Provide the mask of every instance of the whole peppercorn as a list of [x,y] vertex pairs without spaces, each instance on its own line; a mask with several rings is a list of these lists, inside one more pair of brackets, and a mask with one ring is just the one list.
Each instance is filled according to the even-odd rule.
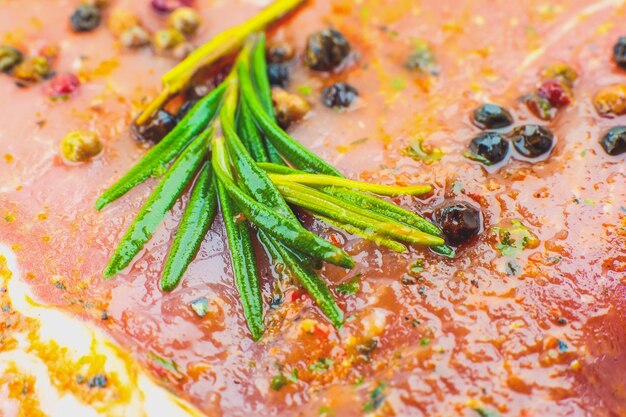
[[18,82],[29,83],[37,82],[43,79],[46,79],[53,75],[49,62],[45,57],[37,56],[38,57],[33,57],[26,60],[14,68],[13,75]]
[[129,28],[122,32],[119,38],[121,45],[125,48],[131,49],[135,49],[147,46],[151,43],[151,37],[149,33],[142,27],[137,25]]
[[290,77],[290,68],[288,64],[284,63],[268,63],[267,68],[268,78],[271,86],[275,86],[285,88],[288,86]]
[[292,94],[280,88],[274,88],[272,91],[272,98],[274,105],[277,121],[280,126],[285,129],[289,127],[293,123],[303,118],[311,109],[311,104],[301,97],[295,94]]
[[23,60],[23,54],[17,49],[11,46],[6,45],[2,45],[0,48],[0,72],[9,72],[16,66],[20,64]]
[[601,145],[607,154],[614,156],[619,155],[626,152],[626,127],[622,126],[618,126],[610,129],[602,138],[600,142]]
[[515,150],[521,155],[528,158],[537,158],[547,153],[552,149],[554,142],[554,134],[547,128],[542,126],[530,124],[516,127],[511,134],[511,139],[513,143]]
[[178,31],[187,36],[194,35],[201,23],[200,15],[195,9],[188,7],[180,7],[173,11],[169,16],[167,21],[169,27]]
[[97,134],[93,132],[85,131],[72,131],[62,139],[60,146],[61,155],[65,160],[76,163],[81,162],[85,162],[93,158],[102,152],[103,146]]
[[552,80],[544,82],[539,88],[538,91],[539,96],[545,98],[550,104],[552,106],[556,108],[561,108],[569,104],[572,99],[570,90],[563,84],[557,80]]
[[593,102],[598,113],[602,116],[618,116],[626,113],[626,85],[620,84],[616,85],[612,85],[602,88],[595,96]]
[[324,88],[322,92],[322,101],[325,106],[331,108],[344,108],[349,107],[358,96],[358,91],[352,85],[345,83],[335,83]]
[[283,63],[288,61],[292,59],[295,55],[295,49],[292,43],[285,42],[271,42],[267,47],[266,55],[268,63]]
[[131,126],[131,132],[135,140],[140,143],[146,145],[153,145],[161,141],[176,125],[177,121],[176,117],[166,111],[161,109],[142,125],[138,125],[134,122]]
[[479,234],[482,229],[482,216],[480,210],[471,204],[460,201],[450,201],[435,210],[434,216],[436,221],[443,231],[446,241],[451,245],[456,246],[467,242],[473,237]]
[[613,58],[616,64],[623,69],[626,69],[626,36],[621,36],[618,40],[614,46],[613,51]]
[[175,10],[180,7],[191,6],[193,2],[192,0],[151,0],[151,5],[154,10],[161,13],[169,13]]
[[175,47],[185,42],[185,38],[182,33],[174,29],[169,28],[167,29],[162,29],[155,32],[153,41],[155,49],[161,52],[171,50]]
[[507,157],[509,149],[509,142],[502,137],[502,135],[496,132],[484,132],[473,138],[470,143],[469,148],[472,154],[482,159],[485,164],[490,165],[503,161]]
[[54,99],[64,98],[76,92],[80,85],[80,81],[75,75],[71,74],[60,74],[51,80],[45,88],[47,95]]
[[74,32],[88,32],[93,30],[98,27],[101,21],[101,12],[97,7],[88,5],[80,5],[71,16],[70,19],[71,26]]
[[513,122],[513,117],[509,111],[502,107],[494,104],[486,103],[474,110],[472,120],[475,125],[481,129],[497,129],[510,126]]
[[306,47],[304,59],[307,66],[312,69],[318,71],[331,71],[340,66],[350,53],[351,47],[348,41],[339,31],[332,29],[326,29],[313,33],[308,37]]

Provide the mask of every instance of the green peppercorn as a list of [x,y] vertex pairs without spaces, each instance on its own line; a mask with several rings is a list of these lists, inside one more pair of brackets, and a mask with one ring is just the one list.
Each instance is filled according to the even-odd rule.
[[38,56],[40,57],[33,57],[26,60],[14,68],[13,75],[17,80],[25,82],[35,82],[49,78],[53,73],[50,67],[49,61],[44,57]]
[[5,72],[10,72],[12,69],[23,61],[23,55],[20,51],[13,47],[6,45],[2,45],[0,48],[0,71]]
[[197,11],[189,7],[180,7],[173,11],[168,18],[168,25],[169,27],[178,31],[187,36],[193,35],[197,30],[200,24],[201,20],[200,16]]
[[65,160],[72,162],[85,162],[102,153],[103,145],[96,133],[88,131],[72,131],[62,140],[60,146],[61,154]]
[[172,50],[172,49],[185,41],[185,38],[182,33],[174,29],[169,28],[158,30],[154,35],[154,46],[157,51],[163,51]]
[[150,35],[142,26],[136,25],[125,30],[120,34],[119,39],[122,46],[129,49],[134,49],[143,47],[148,45],[151,43],[151,39]]

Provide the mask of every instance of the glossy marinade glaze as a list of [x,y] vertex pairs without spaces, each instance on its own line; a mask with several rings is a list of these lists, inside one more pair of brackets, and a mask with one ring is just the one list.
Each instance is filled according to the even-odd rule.
[[[307,297],[293,287],[282,304],[266,311],[266,336],[257,344],[250,339],[234,287],[222,224],[215,224],[179,289],[166,295],[157,288],[162,265],[183,207],[180,202],[126,273],[106,282],[101,272],[119,239],[155,183],[149,181],[99,214],[92,207],[98,195],[146,152],[129,137],[128,126],[145,98],[157,93],[160,75],[176,63],[147,51],[123,52],[105,28],[79,35],[69,32],[66,19],[77,4],[67,1],[32,1],[32,8],[11,0],[1,2],[0,27],[6,39],[18,36],[29,47],[52,41],[61,45],[56,70],[81,74],[80,92],[64,101],[51,102],[40,85],[21,90],[7,77],[0,78],[0,97],[5,97],[0,115],[0,240],[12,246],[24,275],[41,300],[101,325],[169,387],[210,415],[407,415],[616,416],[625,415],[626,329],[626,252],[626,194],[624,156],[608,156],[597,143],[607,129],[624,123],[623,118],[600,118],[592,104],[593,96],[604,86],[626,82],[626,73],[610,60],[626,8],[620,1],[509,2],[497,8],[487,1],[314,1],[269,35],[293,43],[299,53],[287,90],[300,93],[313,104],[313,111],[288,130],[297,139],[352,178],[390,184],[433,183],[435,191],[425,198],[397,198],[401,206],[429,216],[446,200],[462,200],[481,208],[484,222],[480,237],[459,249],[456,259],[446,259],[419,248],[400,256],[305,218],[311,229],[341,246],[358,261],[353,271],[327,267],[322,274],[332,286],[358,281],[357,293],[335,292],[347,317],[344,328],[336,332]],[[473,110],[485,101],[499,104],[510,110],[517,126],[533,122],[551,128],[557,143],[546,161],[533,163],[515,160],[488,169],[462,155],[471,139],[481,132],[469,121]],[[537,88],[543,68],[559,61],[574,67],[579,76],[573,87],[573,101],[550,122],[537,119],[519,99]],[[353,64],[334,76],[320,76],[300,63],[307,35],[330,25],[342,31],[358,54]],[[204,40],[254,14],[260,6],[242,2],[198,1],[195,5],[205,18],[195,43]],[[58,155],[59,140],[73,129],[97,130],[104,143],[104,153],[88,164],[69,166]],[[429,42],[437,60],[438,76],[423,76],[403,67],[416,38]],[[335,81],[349,82],[360,96],[348,111],[329,110],[322,103],[322,89]],[[538,241],[524,249],[504,251],[497,230],[515,221],[519,220]],[[441,159],[427,164],[402,152],[417,139],[443,152]],[[111,5],[137,11],[148,28],[155,29],[162,23],[145,2],[118,1]],[[199,319],[188,304],[201,297],[209,299],[208,315]],[[269,306],[273,270],[263,263],[264,298]]]

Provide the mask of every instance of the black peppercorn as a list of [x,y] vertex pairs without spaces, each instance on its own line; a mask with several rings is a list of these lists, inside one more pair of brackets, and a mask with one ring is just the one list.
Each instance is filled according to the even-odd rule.
[[290,69],[288,64],[282,63],[270,63],[267,67],[268,78],[271,86],[276,86],[286,88],[289,82],[290,74]]
[[335,83],[324,88],[322,92],[322,101],[325,106],[331,108],[344,108],[349,107],[358,96],[358,91],[351,85],[344,83]]
[[161,141],[175,126],[177,122],[176,117],[164,110],[160,110],[151,117],[151,118],[142,125],[132,124],[131,128],[131,132],[135,140],[143,144],[153,145]]
[[101,11],[96,7],[88,5],[79,5],[70,18],[71,26],[74,32],[89,32],[98,27],[101,21]]
[[479,209],[468,203],[460,201],[450,201],[435,210],[434,216],[436,221],[443,231],[446,241],[451,245],[456,246],[467,242],[481,231],[482,227],[481,213]]
[[510,126],[513,122],[513,118],[509,111],[498,105],[488,103],[480,106],[473,113],[473,123],[478,127],[482,129],[497,129]]
[[554,134],[548,129],[541,126],[531,124],[518,127],[512,131],[511,137],[516,151],[523,156],[529,158],[537,158],[549,152],[552,148],[554,141]]
[[491,165],[503,161],[507,156],[509,148],[509,143],[498,132],[484,132],[472,139],[469,146],[469,150],[486,164]]
[[621,36],[618,40],[614,46],[613,51],[613,58],[616,64],[623,69],[626,69],[626,36]]
[[602,146],[606,153],[612,156],[619,155],[626,152],[626,126],[618,126],[610,129],[602,138],[600,142]]
[[351,46],[344,36],[336,30],[332,29],[325,29],[314,33],[308,37],[305,53],[305,62],[308,67],[317,71],[332,71],[342,64],[344,60],[349,54],[351,50]]

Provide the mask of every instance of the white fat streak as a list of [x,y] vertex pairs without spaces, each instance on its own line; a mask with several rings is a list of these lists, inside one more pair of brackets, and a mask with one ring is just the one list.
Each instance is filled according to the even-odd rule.
[[611,7],[617,7],[626,3],[626,0],[602,0],[591,4],[580,11],[574,16],[559,26],[558,30],[550,36],[548,40],[544,42],[542,47],[532,52],[526,57],[517,71],[518,76],[529,67],[546,52],[547,49],[558,41],[569,32],[574,29],[577,25],[587,17],[604,9]]
[[16,256],[8,246],[0,243],[0,256],[5,258],[12,276],[7,285],[7,291],[14,309],[25,316],[38,321],[40,325],[38,337],[40,342],[54,342],[62,347],[66,347],[70,356],[76,360],[98,353],[106,356],[105,370],[107,374],[116,374],[121,384],[127,387],[132,387],[132,396],[127,404],[100,404],[89,407],[70,393],[60,393],[51,383],[47,364],[33,353],[28,352],[28,340],[18,334],[19,345],[17,349],[0,354],[0,372],[4,372],[9,366],[14,365],[21,373],[33,375],[36,380],[35,389],[42,411],[51,417],[83,416],[88,417],[96,416],[125,417],[130,415],[137,416],[200,417],[202,414],[190,405],[154,383],[145,371],[136,362],[129,362],[130,356],[123,351],[98,329],[67,314],[47,307],[36,301],[29,288],[22,279]]

